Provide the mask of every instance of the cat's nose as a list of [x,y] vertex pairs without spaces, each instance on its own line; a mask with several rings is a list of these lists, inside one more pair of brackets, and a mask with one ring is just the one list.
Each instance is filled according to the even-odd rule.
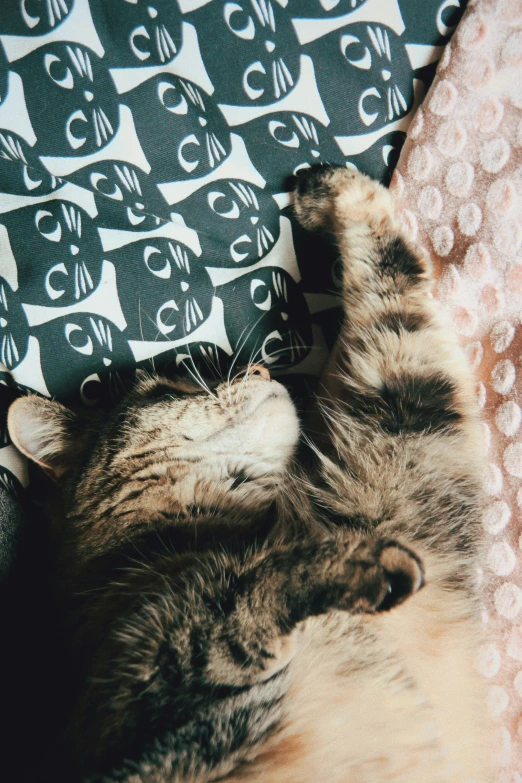
[[87,90],[84,91],[84,96],[87,101],[90,102],[93,100],[94,96],[94,95],[91,91]]
[[240,371],[239,375],[251,376],[260,376],[266,380],[270,380],[270,374],[269,370],[265,366],[258,364],[253,364],[244,368]]
[[274,51],[275,47],[275,43],[269,40],[268,40],[266,41],[265,42],[265,46],[268,52],[270,53]]
[[257,216],[253,216],[250,218],[252,225],[256,225],[259,219]]
[[391,71],[390,71],[386,69],[382,69],[381,71],[381,75],[384,81],[389,81],[389,80],[391,76]]

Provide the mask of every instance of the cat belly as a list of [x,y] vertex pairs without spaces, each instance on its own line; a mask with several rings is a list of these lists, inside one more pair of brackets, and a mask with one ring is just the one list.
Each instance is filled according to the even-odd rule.
[[[287,723],[252,762],[243,766],[225,779],[231,783],[398,783],[482,783],[490,779],[486,769],[488,754],[480,716],[481,688],[473,672],[469,654],[474,630],[454,620],[458,612],[447,595],[443,598],[449,606],[440,610],[441,595],[427,587],[398,612],[377,618],[336,623],[312,621],[308,630],[310,643],[295,662],[293,684],[287,696]],[[316,644],[321,635],[331,637],[322,644]]]

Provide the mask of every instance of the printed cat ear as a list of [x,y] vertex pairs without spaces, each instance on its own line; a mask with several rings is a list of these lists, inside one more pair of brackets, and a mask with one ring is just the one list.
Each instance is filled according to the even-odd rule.
[[70,465],[69,449],[73,444],[77,427],[75,414],[57,402],[31,395],[17,399],[11,406],[8,413],[8,428],[11,439],[18,450],[41,467],[54,480],[59,479],[67,470]]

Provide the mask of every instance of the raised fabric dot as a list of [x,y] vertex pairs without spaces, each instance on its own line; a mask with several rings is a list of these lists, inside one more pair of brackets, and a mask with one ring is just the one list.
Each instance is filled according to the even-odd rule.
[[500,405],[495,414],[495,422],[497,427],[505,436],[510,437],[516,433],[519,429],[522,417],[522,412],[518,404],[513,401],[508,401]]
[[464,265],[467,272],[474,278],[478,280],[482,278],[489,270],[491,266],[491,254],[487,246],[482,241],[469,246],[464,259]]
[[515,333],[515,327],[508,321],[501,321],[495,325],[490,334],[490,337],[493,348],[496,353],[501,353],[507,349],[512,343]]
[[400,216],[400,221],[401,227],[403,231],[412,241],[416,240],[418,232],[418,224],[417,219],[415,215],[412,211],[408,210],[403,210]]
[[466,351],[470,365],[473,369],[477,369],[480,365],[482,361],[484,353],[484,349],[482,344],[479,340],[471,343],[466,347]]
[[484,485],[484,489],[487,494],[491,496],[496,496],[501,492],[503,483],[502,473],[500,469],[497,465],[491,463],[486,466]]
[[506,164],[510,155],[510,144],[502,137],[498,137],[484,142],[481,148],[479,155],[480,164],[484,170],[490,173],[498,173]]
[[430,219],[437,219],[441,213],[443,202],[442,196],[440,192],[436,187],[430,185],[423,188],[419,197],[419,210],[423,217]]
[[509,620],[514,620],[518,615],[522,607],[522,591],[518,586],[511,582],[506,582],[497,588],[494,594],[494,601],[496,610],[504,617]]
[[424,114],[422,108],[419,108],[416,114],[414,119],[409,128],[408,133],[409,137],[415,140],[420,136],[424,127]]
[[433,156],[429,149],[421,145],[416,145],[412,150],[409,155],[407,164],[408,174],[418,180],[423,180],[427,179],[431,171],[433,163]]
[[478,670],[484,677],[491,678],[497,674],[500,668],[501,662],[501,657],[497,648],[491,643],[483,644],[479,650],[476,661],[476,665]]
[[453,264],[449,264],[445,269],[438,283],[437,289],[441,300],[454,297],[458,294],[460,285],[460,275]]
[[510,67],[518,65],[522,62],[522,32],[516,32],[509,37],[502,48],[501,57],[502,64],[507,67]]
[[470,336],[474,334],[478,325],[478,318],[476,314],[467,308],[462,306],[455,310],[453,319],[458,332],[465,336]]
[[452,112],[456,104],[458,96],[458,90],[452,82],[443,78],[436,86],[429,101],[428,107],[432,113],[441,116],[447,116]]
[[502,360],[496,364],[491,374],[492,386],[494,390],[503,395],[507,394],[511,389],[515,380],[516,374],[514,364],[509,360]]
[[498,717],[507,709],[509,702],[509,696],[505,689],[499,686],[495,685],[490,687],[488,703],[489,712],[492,717]]
[[445,155],[449,157],[455,157],[461,153],[467,141],[467,134],[465,128],[461,122],[457,121],[447,121],[439,127],[436,136],[436,143],[439,150]]
[[494,502],[487,506],[483,513],[482,523],[486,531],[491,534],[495,535],[502,531],[508,524],[511,516],[511,511],[507,503],[502,500]]
[[490,97],[480,103],[475,121],[478,129],[485,133],[490,133],[497,129],[501,122],[504,114],[504,105],[497,99]]
[[458,223],[461,233],[467,236],[472,236],[476,234],[482,222],[482,213],[480,207],[474,203],[469,203],[464,205],[459,209],[458,216]]
[[480,301],[481,303],[489,314],[493,314],[500,311],[502,309],[504,302],[504,296],[501,290],[496,286],[488,283],[482,290],[480,296]]
[[512,265],[506,274],[506,280],[511,291],[518,293],[522,293],[522,263],[518,262]]
[[399,199],[403,195],[405,186],[404,185],[404,179],[396,168],[391,178],[390,189]]
[[471,14],[461,22],[457,30],[457,40],[459,45],[465,50],[474,49],[483,43],[487,35],[487,25],[484,17],[480,14],[475,12]]
[[486,86],[494,76],[496,71],[494,61],[489,56],[477,56],[469,59],[466,69],[465,75],[468,88],[474,90],[478,90]]
[[506,178],[502,178],[494,182],[490,187],[486,196],[489,213],[493,218],[497,216],[506,216],[512,212],[518,201],[515,187],[512,181]]
[[504,223],[496,228],[494,235],[494,243],[496,248],[502,253],[511,257],[515,256],[520,248],[522,241],[522,225],[517,221],[512,220]]
[[473,167],[469,162],[457,161],[448,168],[445,179],[445,185],[452,195],[460,197],[464,197],[468,195],[472,186],[475,172]]
[[500,9],[500,18],[509,24],[520,25],[522,22],[522,0],[490,0],[493,4],[493,10]]
[[522,478],[522,443],[513,443],[505,449],[503,459],[505,468],[510,475],[520,478]]
[[507,542],[497,542],[491,546],[487,556],[487,563],[489,568],[498,576],[507,576],[512,573],[516,564],[516,557],[514,552]]
[[433,231],[432,242],[434,249],[439,256],[446,257],[452,250],[454,242],[454,234],[450,227],[446,225],[440,225]]

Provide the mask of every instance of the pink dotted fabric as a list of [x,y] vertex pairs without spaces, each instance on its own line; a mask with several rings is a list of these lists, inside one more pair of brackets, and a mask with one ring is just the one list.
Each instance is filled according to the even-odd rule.
[[484,586],[486,601],[487,642],[477,653],[477,667],[490,684],[490,710],[498,723],[495,745],[499,770],[498,783],[522,783],[522,340],[522,0],[476,0],[471,3],[439,65],[437,77],[412,126],[391,185],[408,235],[423,247],[432,259],[439,279],[435,293],[465,345],[479,381],[479,403],[483,410],[488,457],[486,489],[488,499],[483,515],[486,554]]

